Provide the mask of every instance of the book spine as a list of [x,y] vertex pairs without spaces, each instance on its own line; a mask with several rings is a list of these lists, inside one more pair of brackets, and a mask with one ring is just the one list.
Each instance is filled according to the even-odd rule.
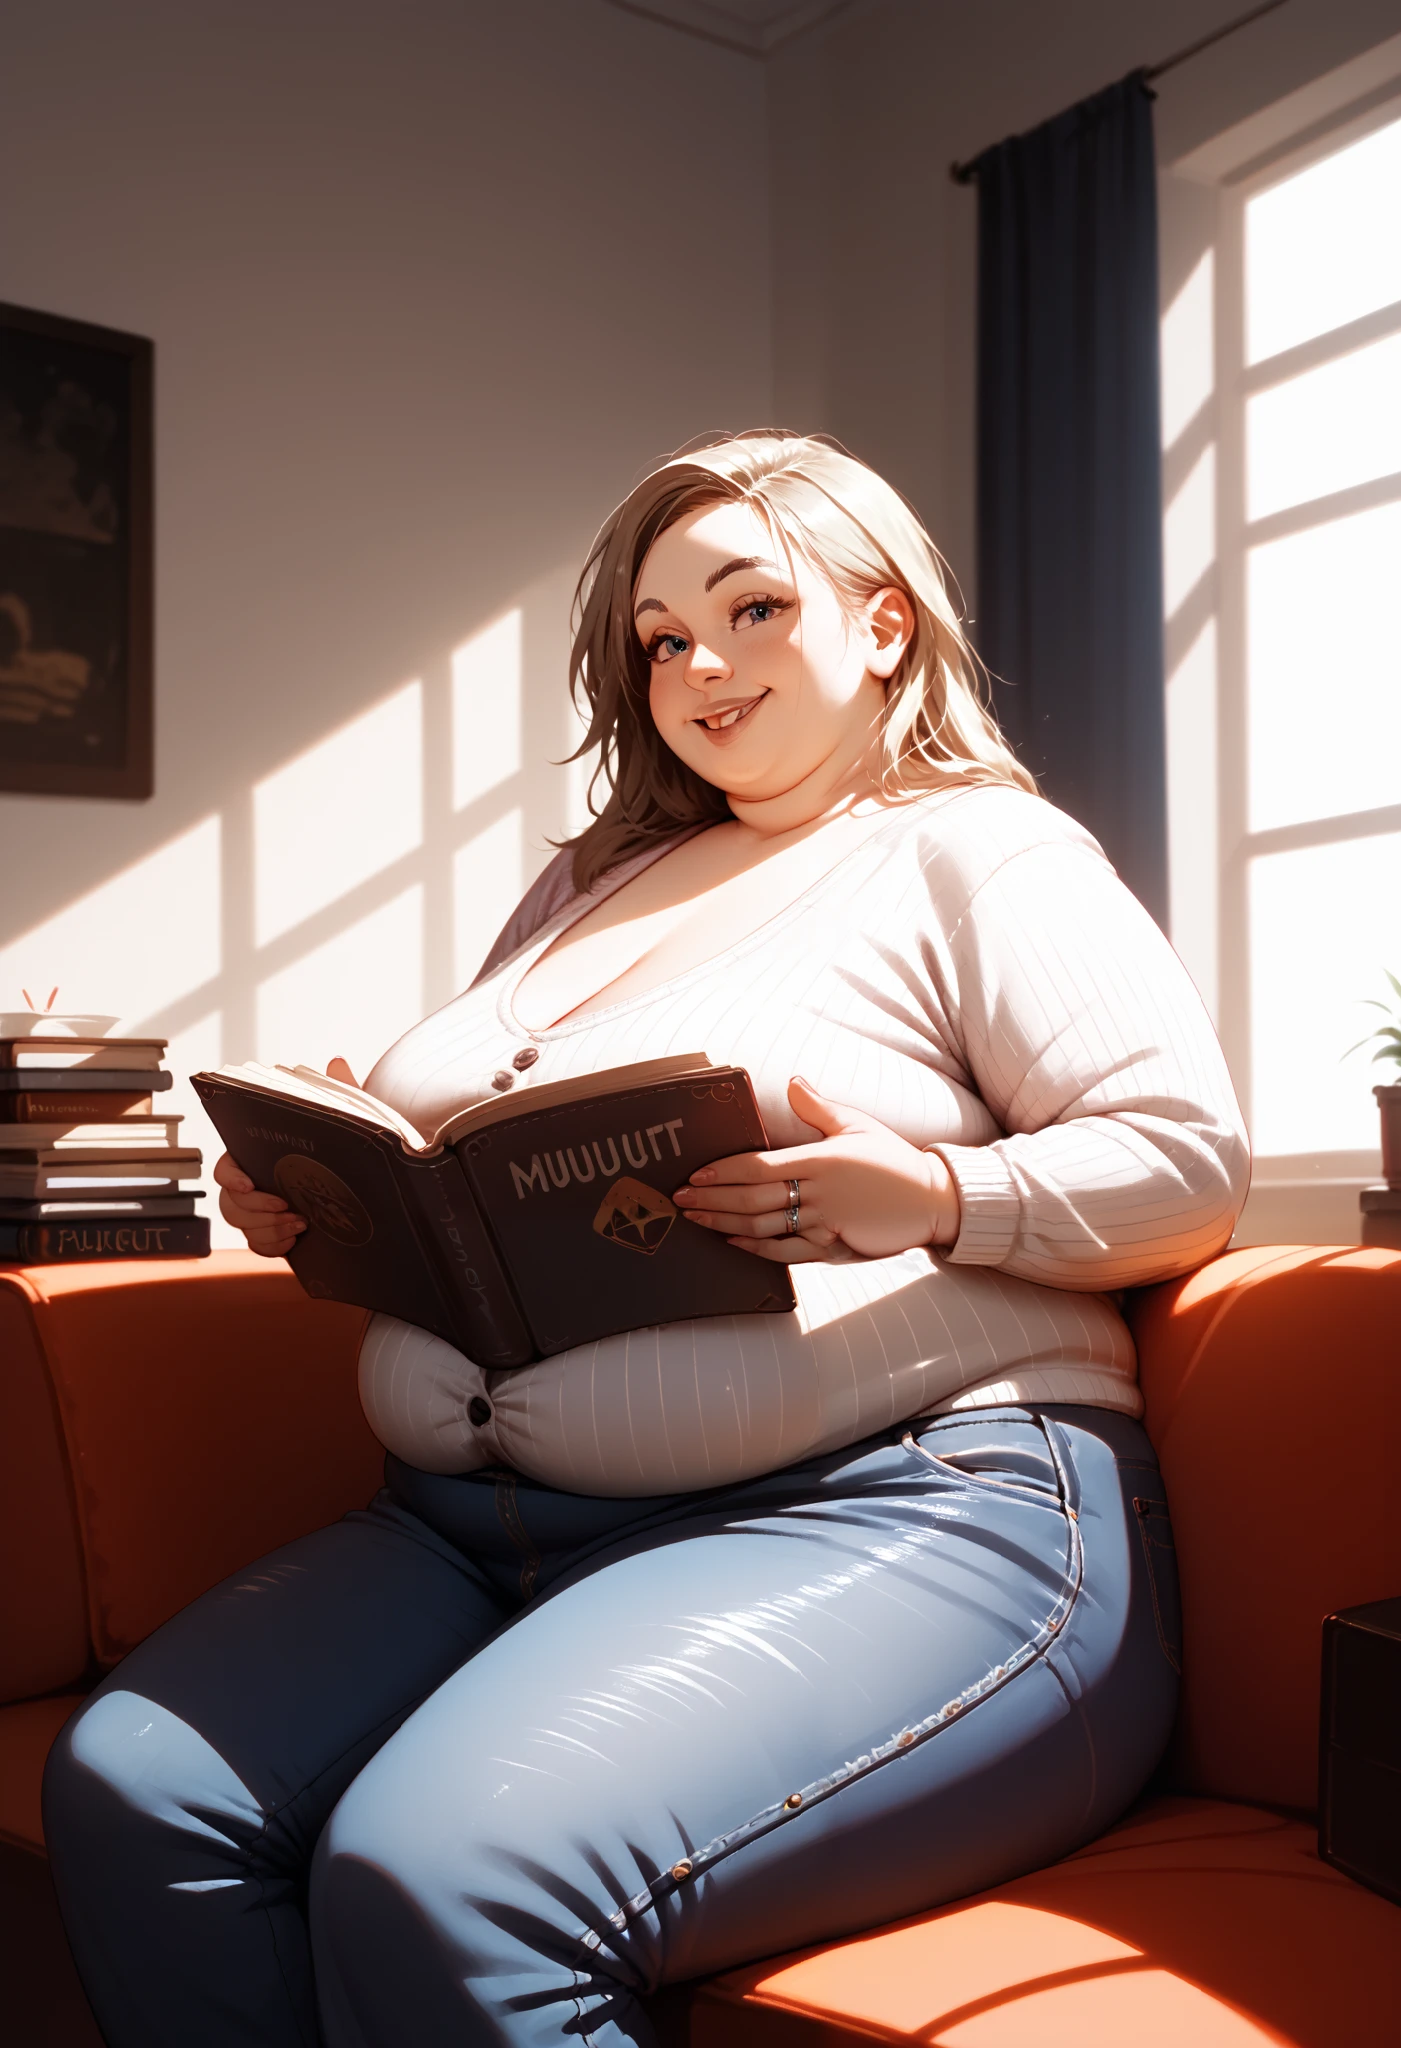
[[438,1158],[415,1164],[408,1178],[413,1187],[422,1241],[431,1247],[455,1313],[457,1347],[484,1369],[503,1369],[528,1363],[539,1355],[498,1251],[484,1222],[478,1199],[456,1154],[450,1150]]
[[208,1218],[191,1217],[164,1221],[41,1223],[0,1222],[0,1259],[36,1264],[101,1259],[143,1259],[155,1257],[204,1257],[210,1253]]
[[19,1124],[38,1123],[107,1123],[126,1116],[148,1116],[152,1114],[152,1096],[111,1091],[85,1092],[7,1092],[0,1096],[0,1121]]

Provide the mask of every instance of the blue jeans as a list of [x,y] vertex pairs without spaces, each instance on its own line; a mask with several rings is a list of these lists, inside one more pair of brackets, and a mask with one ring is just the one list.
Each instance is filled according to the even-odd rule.
[[1144,1785],[1168,1737],[1177,1691],[1176,1576],[1163,1492],[1152,1450],[1137,1423],[1100,1409],[995,1409],[927,1422],[714,1494],[620,1501],[566,1495],[507,1474],[439,1479],[390,1462],[387,1489],[367,1510],[285,1548],[199,1599],[130,1655],[66,1726],[47,1768],[44,1815],[59,1897],[84,1982],[110,2048],[304,2048],[651,2043],[642,1996],[655,1988],[910,1913],[1054,1860],[1109,1825]]

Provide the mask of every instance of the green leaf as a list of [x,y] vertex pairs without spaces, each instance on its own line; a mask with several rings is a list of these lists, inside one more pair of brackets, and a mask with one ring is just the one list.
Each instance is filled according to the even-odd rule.
[[1401,999],[1401,980],[1393,973],[1389,970],[1384,970],[1386,978],[1391,985],[1397,996]]

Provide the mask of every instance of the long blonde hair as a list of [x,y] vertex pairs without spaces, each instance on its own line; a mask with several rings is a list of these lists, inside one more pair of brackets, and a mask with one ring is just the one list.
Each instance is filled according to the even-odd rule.
[[1035,793],[1035,781],[1006,745],[988,706],[985,677],[947,591],[943,560],[913,510],[887,482],[827,438],[756,429],[689,450],[650,473],[608,518],[593,545],[576,589],[570,686],[589,723],[575,758],[597,747],[600,759],[588,793],[594,820],[573,842],[573,880],[580,891],[651,839],[731,816],[725,795],[675,756],[657,733],[649,711],[649,664],[632,620],[635,586],[645,556],[659,534],[696,509],[722,501],[752,504],[780,543],[803,555],[853,611],[883,587],[900,587],[914,607],[915,627],[905,654],[887,686],[882,736],[882,792],[896,801],[948,783],[1007,783]]

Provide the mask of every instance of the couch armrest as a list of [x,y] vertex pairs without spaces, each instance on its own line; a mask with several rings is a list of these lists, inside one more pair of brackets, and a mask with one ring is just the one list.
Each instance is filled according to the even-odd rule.
[[1401,1519],[1395,1509],[1396,1470],[1401,1460],[1401,1252],[1355,1247],[1254,1247],[1222,1255],[1195,1273],[1131,1297],[1128,1312],[1138,1347],[1146,1426],[1158,1452],[1171,1508],[1181,1576],[1184,1626],[1183,1694],[1175,1741],[1174,1777],[1183,1790],[1312,1811],[1316,1797],[1321,1621],[1332,1609],[1401,1593]]
[[97,1663],[108,1666],[192,1598],[265,1551],[365,1503],[378,1486],[383,1454],[363,1419],[356,1391],[355,1364],[363,1311],[307,1298],[285,1264],[238,1251],[203,1259],[0,1269],[0,1287],[23,1308],[48,1375],[61,1430],[85,1580],[88,1630]]

